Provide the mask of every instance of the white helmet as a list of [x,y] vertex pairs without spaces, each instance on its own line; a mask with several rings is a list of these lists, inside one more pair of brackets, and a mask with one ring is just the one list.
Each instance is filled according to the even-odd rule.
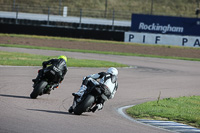
[[107,71],[107,73],[109,73],[115,76],[119,75],[118,74],[118,70],[116,68],[112,67],[110,67]]

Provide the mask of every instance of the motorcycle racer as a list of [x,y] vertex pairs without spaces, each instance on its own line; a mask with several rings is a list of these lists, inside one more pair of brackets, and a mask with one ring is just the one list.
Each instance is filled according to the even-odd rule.
[[[68,70],[66,62],[67,62],[67,57],[63,55],[62,55],[57,58],[59,59],[52,59],[48,61],[45,61],[41,64],[43,65],[43,69],[40,69],[36,78],[37,79],[33,79],[31,80],[35,83],[39,81],[40,81],[40,80],[44,75],[48,76],[49,80],[50,80],[57,84],[57,88],[59,86],[59,82],[60,83],[63,81],[64,77]],[[47,65],[51,65],[49,66],[47,68]]]
[[[99,85],[99,84],[103,86],[104,87],[108,88],[109,92],[107,92],[107,95],[108,99],[112,99],[114,96],[118,88],[117,78],[118,74],[118,70],[116,68],[112,67],[111,67],[106,71],[108,72],[102,72],[95,74],[90,75],[83,78],[83,81],[81,86],[78,92],[71,94],[74,96],[74,100],[73,104],[69,109],[68,111],[71,113],[73,112],[73,109],[76,104],[76,102],[80,102],[84,94],[88,87],[89,86]],[[99,100],[95,107],[90,111],[95,112],[97,110],[101,110],[103,107],[105,101],[106,100],[103,99]],[[100,80],[99,82],[96,80]]]

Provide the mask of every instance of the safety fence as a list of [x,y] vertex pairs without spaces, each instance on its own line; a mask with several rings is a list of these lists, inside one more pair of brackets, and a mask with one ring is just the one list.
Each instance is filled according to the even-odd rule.
[[[0,11],[12,12],[16,14],[15,19],[11,18],[1,18],[1,23],[7,23],[35,25],[60,26],[68,28],[83,28],[95,30],[110,30],[129,31],[130,27],[126,25],[115,26],[116,21],[123,21],[123,20],[131,22],[132,13],[141,14],[164,15],[168,16],[189,17],[194,17],[192,18],[198,17],[198,13],[199,3],[200,0],[90,0],[86,1],[80,0],[30,0],[0,0]],[[82,18],[93,18],[110,20],[110,24],[103,24],[105,25],[97,24],[83,24]],[[20,19],[18,13],[42,14],[44,15],[45,20]],[[79,22],[70,22],[54,21],[54,22],[49,18],[53,18],[50,16],[71,17],[78,17]]]
[[17,12],[15,11],[30,13],[46,14],[50,13],[52,15],[63,15],[65,10],[67,12],[67,16],[77,16],[97,18],[115,19],[120,20],[131,20],[131,15],[132,13],[157,15],[185,17],[197,17],[196,11],[199,7],[199,0],[90,0],[86,1],[82,0],[30,0],[0,0],[0,11],[10,11]]

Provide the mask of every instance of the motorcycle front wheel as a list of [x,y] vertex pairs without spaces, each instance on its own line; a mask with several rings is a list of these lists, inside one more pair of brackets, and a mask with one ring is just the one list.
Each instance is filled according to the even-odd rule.
[[77,104],[74,110],[74,114],[79,115],[80,115],[84,112],[88,112],[90,107],[92,106],[95,100],[95,97],[91,95],[89,95],[82,101],[80,102],[82,103]]
[[30,97],[33,99],[35,99],[39,96],[38,95],[42,93],[44,89],[47,85],[48,83],[46,81],[42,81],[38,83],[34,88],[31,94],[30,93]]

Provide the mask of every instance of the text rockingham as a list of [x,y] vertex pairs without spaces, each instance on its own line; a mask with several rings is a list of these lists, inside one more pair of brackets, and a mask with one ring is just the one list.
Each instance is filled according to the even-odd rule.
[[153,23],[149,25],[142,22],[140,22],[139,26],[139,30],[143,30],[156,31],[161,31],[162,33],[173,32],[177,32],[182,33],[184,31],[184,27],[178,27],[169,25],[171,24],[165,25],[159,25],[159,23]]

